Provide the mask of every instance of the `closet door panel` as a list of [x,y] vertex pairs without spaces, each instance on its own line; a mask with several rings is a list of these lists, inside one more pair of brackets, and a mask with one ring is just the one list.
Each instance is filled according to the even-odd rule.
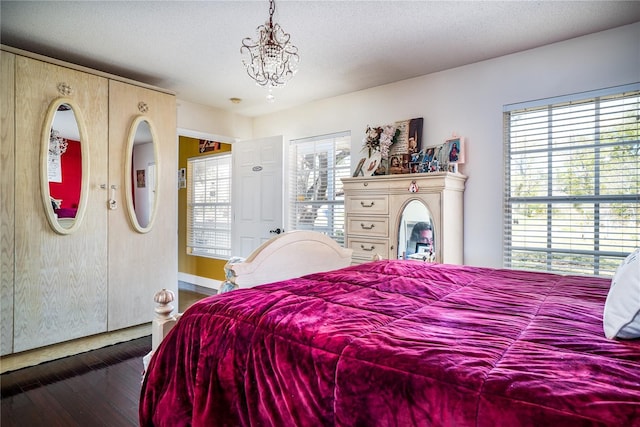
[[[109,98],[110,107],[109,156],[109,183],[116,186],[118,208],[109,212],[109,302],[108,327],[111,331],[152,321],[154,305],[153,298],[155,293],[162,288],[170,289],[177,294],[177,174],[176,107],[175,96],[117,81],[110,81]],[[125,171],[129,131],[134,120],[142,114],[154,128],[156,137],[158,187],[156,196],[157,210],[155,218],[149,230],[144,233],[138,232],[131,224],[124,193],[126,186],[124,180],[130,178],[131,171]]]
[[[107,192],[99,187],[107,183],[108,103],[108,81],[104,78],[28,58],[16,56],[16,92],[15,213],[15,236],[14,352],[18,352],[107,331]],[[57,235],[47,222],[40,192],[40,151],[46,112],[51,102],[63,96],[73,99],[82,114],[88,141],[81,141],[81,148],[89,152],[89,175],[89,193],[85,215],[78,231],[68,235]],[[71,88],[71,93],[61,93],[57,87],[63,82]]]
[[0,355],[10,354],[13,349],[13,334],[14,250],[15,245],[14,224],[14,158],[15,154],[14,111],[14,79],[15,55],[2,51],[0,55],[0,74],[2,75],[0,93],[0,129],[1,133],[0,152],[0,267],[0,326],[1,330],[0,341]]

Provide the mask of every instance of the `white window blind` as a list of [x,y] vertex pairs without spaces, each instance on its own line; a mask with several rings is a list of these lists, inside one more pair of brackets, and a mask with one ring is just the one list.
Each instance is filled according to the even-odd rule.
[[232,159],[231,154],[222,154],[188,159],[187,176],[187,254],[206,257],[228,259],[231,255],[231,177]]
[[623,258],[640,245],[640,170],[639,166],[640,134],[640,83],[616,89],[541,102],[531,106],[513,106],[505,108],[505,133],[504,266],[512,268],[541,270],[601,276],[612,276]]
[[318,231],[329,236],[339,243],[344,245],[344,193],[341,178],[350,176],[350,132],[344,132],[333,134],[290,141],[290,180],[289,184],[290,192],[290,214],[289,229]]

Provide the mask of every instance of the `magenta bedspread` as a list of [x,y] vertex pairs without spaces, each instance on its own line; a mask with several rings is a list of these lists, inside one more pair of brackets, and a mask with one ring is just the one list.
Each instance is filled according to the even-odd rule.
[[640,341],[616,341],[605,339],[602,326],[603,308],[610,280],[517,271],[419,263],[414,261],[380,261],[211,297],[194,304],[184,315],[153,356],[140,398],[140,421],[143,426],[463,426],[640,426]]

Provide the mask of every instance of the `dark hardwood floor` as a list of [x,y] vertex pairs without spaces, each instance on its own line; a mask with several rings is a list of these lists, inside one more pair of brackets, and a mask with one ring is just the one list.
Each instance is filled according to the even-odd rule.
[[137,414],[143,366],[142,357],[151,350],[151,336],[99,349],[7,373],[0,376],[1,394],[1,427],[20,426],[139,426]]
[[[0,415],[0,423],[1,427],[74,426],[106,426],[111,427],[138,426],[138,408],[143,366],[141,358],[151,350],[151,336],[138,339],[10,372],[0,375],[1,402]],[[206,296],[197,292],[180,290],[179,311],[183,312],[188,305]]]

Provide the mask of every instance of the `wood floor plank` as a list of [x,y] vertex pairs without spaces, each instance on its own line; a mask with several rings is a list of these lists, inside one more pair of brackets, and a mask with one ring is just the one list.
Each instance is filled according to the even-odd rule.
[[59,397],[64,397],[64,395],[60,396],[52,391],[56,389],[55,384],[29,390],[27,393],[29,398],[36,407],[48,408],[48,410],[56,414],[55,419],[48,421],[48,425],[55,426],[67,426],[74,425],[76,422],[73,415],[69,412],[74,412],[73,407],[65,406]]
[[22,426],[36,427],[41,426],[101,426],[110,427],[114,426],[133,427],[138,426],[138,405],[141,386],[142,357],[151,350],[151,337],[145,337],[140,339],[50,362],[37,366],[3,374],[0,378],[2,392],[0,422],[3,427]]

